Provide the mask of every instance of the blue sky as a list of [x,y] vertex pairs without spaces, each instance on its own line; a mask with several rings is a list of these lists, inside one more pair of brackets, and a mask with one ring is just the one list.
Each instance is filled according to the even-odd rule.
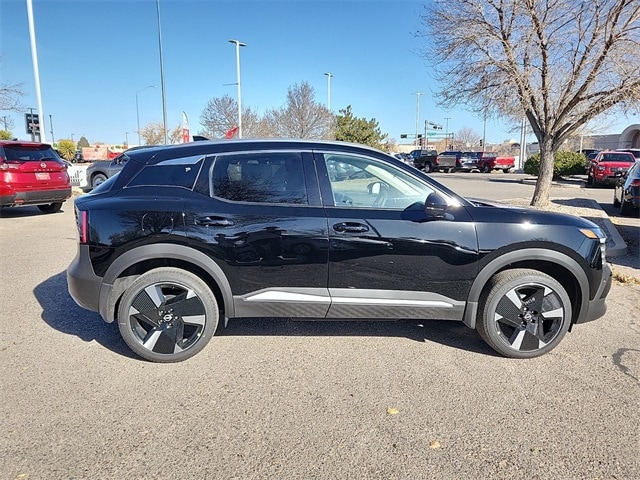
[[[424,45],[416,35],[423,2],[399,1],[324,1],[310,0],[282,1],[160,0],[160,6],[168,127],[178,126],[184,110],[188,115],[192,134],[200,130],[199,118],[209,99],[227,94],[236,99],[236,82],[235,46],[227,41],[235,38],[247,44],[241,51],[242,102],[260,112],[284,105],[288,86],[305,81],[315,88],[317,102],[327,102],[327,72],[331,72],[331,107],[336,112],[350,104],[356,116],[377,119],[383,132],[400,142],[400,133],[415,133],[416,96],[411,93],[421,91],[419,124],[423,130],[425,120],[448,125],[449,132],[468,127],[482,134],[482,118],[461,109],[446,112],[435,105],[437,87],[418,53]],[[75,1],[33,0],[42,100],[48,140],[51,141],[49,115],[53,118],[54,139],[86,136],[90,142],[123,143],[128,133],[129,144],[137,144],[136,93],[139,101],[140,125],[162,121],[162,107],[156,0],[79,0]],[[0,0],[0,74],[3,83],[23,82],[25,107],[37,107],[29,33],[26,0]],[[487,143],[518,137],[513,125],[490,119],[487,124]],[[15,123],[14,134],[26,139],[23,114],[9,114]]]

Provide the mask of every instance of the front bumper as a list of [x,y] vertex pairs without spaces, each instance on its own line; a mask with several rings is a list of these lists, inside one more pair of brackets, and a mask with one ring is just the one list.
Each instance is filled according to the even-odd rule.
[[607,309],[606,302],[606,297],[608,294],[612,284],[612,271],[608,264],[604,263],[602,271],[602,279],[593,299],[589,300],[587,307],[586,312],[577,319],[576,324],[585,323],[595,320],[605,315]]

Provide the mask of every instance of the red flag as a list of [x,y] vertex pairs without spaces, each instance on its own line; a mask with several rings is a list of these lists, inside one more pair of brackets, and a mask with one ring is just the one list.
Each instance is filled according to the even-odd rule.
[[239,129],[239,127],[238,126],[234,126],[226,132],[225,137],[226,139],[230,139],[234,137],[234,134],[235,136]]

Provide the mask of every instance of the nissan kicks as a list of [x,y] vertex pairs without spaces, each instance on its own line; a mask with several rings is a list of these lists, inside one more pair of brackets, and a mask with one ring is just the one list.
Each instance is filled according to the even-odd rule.
[[[301,319],[382,319],[459,320],[476,331],[498,353],[513,358],[533,358],[553,350],[573,326],[596,319],[606,313],[605,298],[611,286],[611,272],[605,261],[605,236],[596,224],[579,217],[494,204],[463,198],[420,171],[378,150],[349,143],[276,139],[267,140],[207,141],[129,151],[122,170],[88,194],[75,199],[79,249],[67,272],[69,293],[80,306],[99,312],[106,322],[116,322],[125,342],[139,356],[156,362],[182,361],[202,350],[217,330],[233,318],[278,317]],[[350,174],[334,176],[336,165]]]

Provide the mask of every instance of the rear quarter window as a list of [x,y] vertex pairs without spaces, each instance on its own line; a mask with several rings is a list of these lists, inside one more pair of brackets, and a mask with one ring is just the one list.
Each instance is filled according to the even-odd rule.
[[126,187],[147,186],[168,186],[192,189],[196,179],[204,161],[204,157],[200,156],[191,157],[167,160],[156,164],[144,166],[128,183]]

